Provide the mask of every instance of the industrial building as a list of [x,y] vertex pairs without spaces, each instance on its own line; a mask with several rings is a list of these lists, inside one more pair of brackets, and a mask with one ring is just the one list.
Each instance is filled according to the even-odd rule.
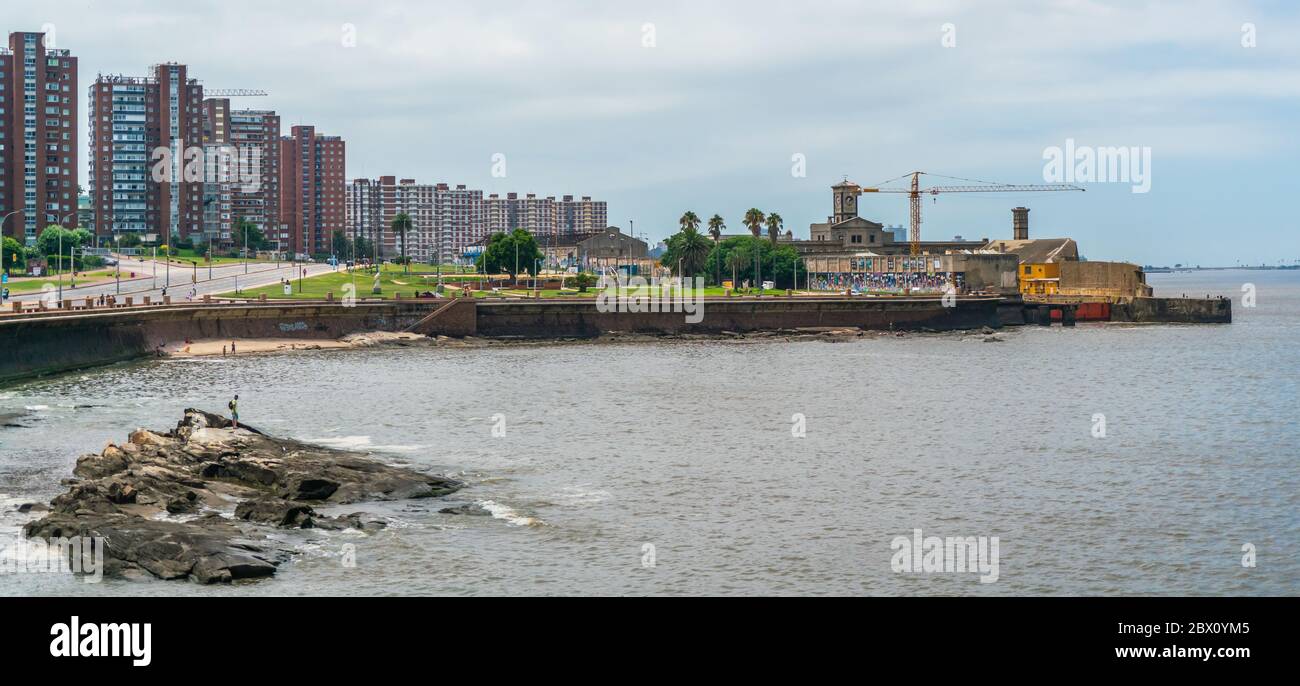
[[919,254],[913,255],[910,242],[898,231],[858,216],[859,185],[846,180],[831,187],[833,211],[826,222],[810,224],[810,239],[792,241],[808,273],[806,284],[813,290],[886,294],[944,293],[950,289],[957,293],[1020,294],[1027,297],[1051,297],[1058,296],[1124,298],[1148,296],[1152,293],[1139,266],[1126,263],[1081,261],[1076,241],[1069,238],[1030,238],[1028,207],[1012,208],[1012,239],[918,241]]

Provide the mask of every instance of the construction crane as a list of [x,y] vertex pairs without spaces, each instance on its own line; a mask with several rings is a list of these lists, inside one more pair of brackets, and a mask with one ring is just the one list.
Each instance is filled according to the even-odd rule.
[[250,97],[265,96],[269,95],[266,91],[254,89],[204,89],[204,93],[205,97]]
[[[857,193],[907,193],[910,199],[910,255],[915,256],[920,255],[921,194],[936,196],[940,193],[965,192],[1031,192],[1054,191],[1084,191],[1084,188],[1069,184],[1006,184],[932,174],[916,171],[886,181],[874,186],[858,188]],[[919,178],[922,174],[980,185],[933,186],[921,189]],[[884,185],[910,176],[910,188],[891,188]]]

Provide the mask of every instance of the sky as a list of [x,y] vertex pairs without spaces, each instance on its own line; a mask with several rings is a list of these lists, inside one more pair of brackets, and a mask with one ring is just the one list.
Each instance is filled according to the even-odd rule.
[[[150,64],[181,61],[205,87],[263,89],[270,96],[237,99],[234,104],[278,111],[284,130],[301,123],[346,140],[349,179],[385,175],[505,192],[589,196],[608,202],[610,223],[657,241],[674,232],[682,212],[723,216],[730,232],[741,232],[748,207],[779,213],[797,238],[831,214],[830,186],[845,178],[868,186],[918,170],[933,174],[924,185],[962,184],[936,175],[1024,185],[1057,180],[1046,166],[1054,148],[1076,151],[1066,163],[1085,192],[945,193],[924,199],[922,238],[1010,238],[1012,206],[1030,206],[1031,237],[1075,237],[1084,257],[1161,265],[1295,264],[1300,258],[1300,220],[1292,204],[1300,189],[1300,2],[1013,0],[887,2],[494,0],[489,2],[299,0],[148,2],[141,0],[47,0],[6,4],[4,32],[53,30],[56,45],[79,57],[81,94],[98,74],[145,75]],[[1147,191],[1116,169],[1075,167],[1088,153],[1133,148]],[[860,214],[889,226],[908,222],[906,195],[864,195]]]

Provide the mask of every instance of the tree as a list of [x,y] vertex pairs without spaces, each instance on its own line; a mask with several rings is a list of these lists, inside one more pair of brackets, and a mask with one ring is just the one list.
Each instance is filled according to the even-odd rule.
[[754,271],[756,254],[762,278],[774,281],[779,288],[794,288],[794,265],[798,258],[798,254],[794,247],[788,244],[775,246],[769,241],[749,236],[736,236],[723,241],[709,256],[710,267],[719,268],[724,267],[733,274],[733,286],[746,279],[756,282],[760,275]]
[[358,236],[353,241],[353,247],[355,251],[355,255],[359,258],[369,258],[373,256],[374,246],[373,241],[364,237]]
[[765,218],[764,213],[756,208],[751,208],[745,214],[743,222],[750,230],[753,236],[757,238],[761,235],[761,231]]
[[254,222],[246,218],[241,218],[236,224],[233,238],[242,246],[246,246],[248,250],[255,252],[266,248],[266,239],[265,234],[259,226]]
[[725,260],[733,275],[732,284],[732,288],[735,289],[739,283],[738,279],[740,270],[748,265],[751,261],[750,257],[745,250],[734,250],[728,254]]
[[393,219],[391,223],[391,227],[393,231],[399,238],[401,242],[401,259],[407,272],[410,266],[406,264],[406,240],[408,232],[412,229],[413,223],[412,219],[406,212],[399,212]]
[[766,221],[770,242],[774,245],[778,242],[781,232],[783,220],[779,214],[773,212],[767,216]]
[[497,233],[492,235],[484,252],[475,263],[487,273],[509,273],[514,280],[518,273],[526,272],[535,275],[538,263],[543,257],[535,238],[524,229],[518,228],[509,233]]
[[679,220],[679,225],[682,231],[687,229],[698,230],[700,223],[699,217],[692,211],[686,211]]
[[89,235],[89,231],[83,234],[67,229],[55,224],[51,224],[46,227],[37,238],[36,246],[40,255],[53,256],[56,260],[60,251],[70,259],[76,248],[80,245],[79,240]]
[[341,231],[334,231],[332,235],[332,248],[335,255],[340,259],[349,259],[352,253],[353,247],[352,241]]
[[[715,251],[720,241],[722,232],[726,227],[723,219],[720,215],[715,213],[708,221],[708,231],[714,242]],[[719,261],[715,273],[715,283],[720,283],[720,272],[717,268],[720,268],[720,261]]]
[[708,239],[689,224],[684,222],[684,228],[667,240],[667,249],[661,259],[661,264],[673,268],[677,268],[679,264],[682,272],[679,276],[694,276],[705,267],[712,248]]
[[595,285],[598,281],[597,275],[587,272],[581,272],[572,277],[572,284],[577,287],[579,292],[583,293],[587,292],[590,287]]
[[0,248],[0,258],[2,258],[2,264],[5,271],[16,268],[21,269],[25,269],[25,264],[26,250],[24,246],[12,237],[3,236],[3,244]]

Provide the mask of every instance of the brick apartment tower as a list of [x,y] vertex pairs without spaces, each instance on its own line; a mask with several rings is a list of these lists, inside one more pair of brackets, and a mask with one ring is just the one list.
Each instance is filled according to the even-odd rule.
[[[202,237],[204,183],[184,180],[184,163],[187,150],[200,149],[203,143],[203,85],[188,77],[186,65],[170,63],[154,66],[149,77],[99,76],[90,88],[90,191],[95,217],[95,233],[106,238],[134,233],[144,239],[169,243],[171,235]],[[152,175],[162,149],[168,149],[173,161],[170,175],[163,173],[159,182]]]
[[345,141],[340,137],[318,135],[313,126],[293,126],[290,135],[280,138],[280,213],[290,249],[297,253],[312,255],[328,254],[331,250],[332,236],[335,231],[344,232],[346,225]]
[[[207,98],[203,103],[204,146],[232,146],[241,149],[244,167],[233,171],[233,181],[227,185],[230,198],[228,217],[217,217],[229,221],[230,225],[236,226],[245,218],[259,227],[269,240],[287,245],[289,236],[281,233],[280,208],[280,154],[281,150],[280,118],[273,110],[232,110],[228,98]],[[241,179],[256,177],[255,188],[244,185]],[[237,247],[242,239],[238,236],[226,236]],[[210,208],[216,200],[205,196],[204,202]],[[251,167],[255,158],[257,167]],[[255,149],[257,157],[250,155]]]
[[77,205],[78,186],[77,101],[78,61],[68,50],[47,47],[44,33],[17,32],[9,34],[8,49],[0,48],[0,217],[19,211],[5,220],[0,232],[21,242],[32,243],[43,229],[51,223],[71,227],[78,226]]

